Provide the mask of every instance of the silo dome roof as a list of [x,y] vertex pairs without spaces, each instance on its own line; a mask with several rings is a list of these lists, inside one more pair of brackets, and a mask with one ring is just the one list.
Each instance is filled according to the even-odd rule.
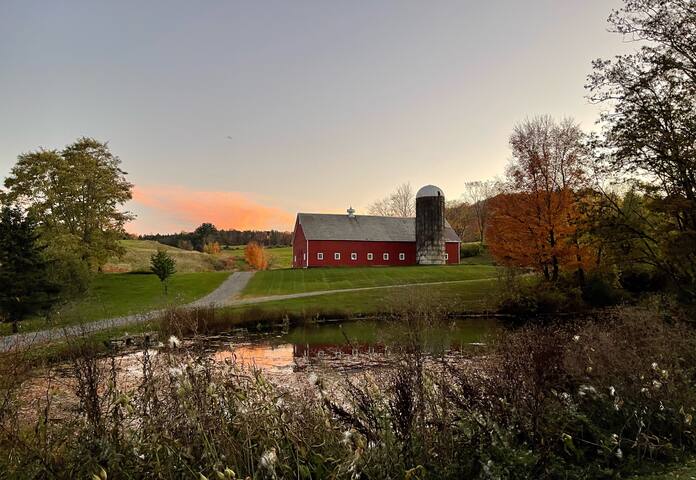
[[432,185],[426,185],[419,189],[416,195],[416,198],[427,197],[435,197],[440,196],[444,197],[444,193],[439,187]]

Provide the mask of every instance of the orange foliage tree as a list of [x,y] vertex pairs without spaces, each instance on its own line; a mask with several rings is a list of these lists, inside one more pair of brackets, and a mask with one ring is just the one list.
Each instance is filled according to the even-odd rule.
[[264,270],[268,268],[268,263],[264,248],[259,243],[251,241],[253,242],[248,243],[245,249],[245,258],[248,264],[253,268],[257,270]]
[[490,217],[487,232],[488,249],[500,263],[512,266],[533,267],[543,274],[545,279],[554,281],[558,280],[561,269],[572,269],[578,275],[580,282],[584,281],[584,274],[589,258],[588,249],[583,245],[581,232],[579,228],[581,218],[577,194],[585,183],[583,134],[575,123],[568,119],[558,123],[546,116],[528,120],[516,126],[510,139],[513,155],[513,159],[507,173],[506,191],[490,200]]

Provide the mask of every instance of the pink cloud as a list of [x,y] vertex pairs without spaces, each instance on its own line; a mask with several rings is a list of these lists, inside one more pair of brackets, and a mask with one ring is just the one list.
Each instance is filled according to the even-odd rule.
[[182,230],[192,230],[203,222],[209,222],[222,229],[265,229],[291,230],[295,215],[278,208],[261,205],[249,195],[239,192],[198,191],[179,186],[141,186],[134,187],[131,210],[138,215],[137,219],[127,225],[127,230],[134,233],[174,232]]

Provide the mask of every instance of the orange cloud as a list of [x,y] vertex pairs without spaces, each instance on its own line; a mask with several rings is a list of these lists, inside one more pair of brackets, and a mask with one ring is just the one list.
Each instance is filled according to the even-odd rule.
[[265,229],[291,230],[295,216],[281,209],[261,205],[248,195],[240,192],[197,191],[178,186],[136,186],[133,190],[132,210],[138,215],[137,219],[127,225],[127,230],[135,233],[174,232],[182,230],[192,230],[203,222],[209,222],[221,229]]

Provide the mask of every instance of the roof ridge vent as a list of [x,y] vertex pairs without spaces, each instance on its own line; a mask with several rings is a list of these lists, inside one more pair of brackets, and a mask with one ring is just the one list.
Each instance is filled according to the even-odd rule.
[[347,208],[348,217],[350,218],[354,218],[355,216],[355,210],[351,207],[353,206],[349,206],[348,210]]

